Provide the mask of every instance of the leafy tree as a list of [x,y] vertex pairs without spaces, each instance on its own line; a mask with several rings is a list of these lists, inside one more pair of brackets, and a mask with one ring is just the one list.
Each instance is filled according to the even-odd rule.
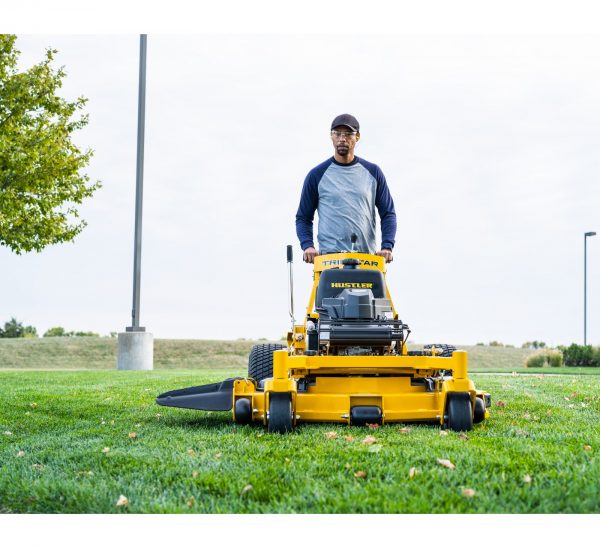
[[67,336],[67,333],[66,333],[64,328],[59,326],[55,327],[53,327],[48,329],[43,335],[43,337],[62,337]]
[[25,326],[14,317],[4,324],[4,329],[0,328],[0,338],[33,338],[37,337],[37,331],[35,327],[31,326]]
[[83,152],[71,141],[72,133],[88,124],[88,116],[80,113],[87,101],[83,96],[71,102],[57,95],[66,74],[63,68],[54,69],[51,64],[57,51],[52,49],[47,50],[43,61],[22,72],[16,68],[20,52],[15,47],[16,35],[0,35],[0,244],[8,247],[17,254],[34,250],[39,252],[48,245],[69,241],[82,231],[86,224],[84,220],[80,220],[76,205],[92,195],[101,186],[99,182],[91,184],[87,176],[79,173],[88,164],[92,154],[91,149]]

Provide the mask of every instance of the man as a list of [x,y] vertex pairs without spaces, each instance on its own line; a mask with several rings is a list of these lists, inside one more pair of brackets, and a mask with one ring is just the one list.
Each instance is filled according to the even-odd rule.
[[[392,251],[395,243],[396,217],[394,206],[384,175],[378,166],[354,155],[354,149],[360,138],[359,124],[356,118],[348,113],[336,116],[331,125],[331,137],[334,149],[334,156],[312,169],[305,178],[296,219],[296,230],[304,255],[304,262],[313,263],[315,255],[352,250],[351,236],[354,232],[358,237],[355,247],[356,251],[380,255],[389,263],[393,260]],[[378,252],[376,246],[376,226],[375,207],[378,211],[381,222],[382,243]],[[319,213],[318,236],[319,252],[315,248],[313,238],[313,222],[315,210]]]

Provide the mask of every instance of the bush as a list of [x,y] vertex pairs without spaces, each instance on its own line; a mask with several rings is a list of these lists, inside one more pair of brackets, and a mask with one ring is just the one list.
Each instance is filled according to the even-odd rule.
[[13,318],[4,324],[4,329],[0,328],[0,338],[34,338],[38,337],[36,328],[32,326],[23,326],[22,322],[20,322],[13,317]]
[[489,346],[492,347],[504,347],[504,344],[498,341],[497,341],[493,340],[495,341],[490,341]]
[[64,328],[59,326],[58,327],[54,327],[50,328],[44,333],[43,337],[62,337],[67,336],[67,333],[66,333]]
[[539,349],[544,348],[546,347],[546,343],[542,341],[528,341],[524,343],[523,343],[521,347],[521,348],[528,349]]
[[568,347],[559,347],[563,355],[564,363],[567,367],[600,367],[600,347],[594,347],[590,345],[577,345],[573,343]]
[[559,350],[547,349],[541,349],[528,356],[525,360],[524,366],[528,368],[553,367],[563,367],[563,355]]

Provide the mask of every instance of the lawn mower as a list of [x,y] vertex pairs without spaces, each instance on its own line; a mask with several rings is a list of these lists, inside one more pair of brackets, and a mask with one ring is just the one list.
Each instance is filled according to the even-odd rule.
[[397,315],[386,282],[384,257],[354,251],[356,236],[352,234],[352,250],[316,256],[314,262],[314,281],[304,321],[301,325],[294,322],[292,246],[287,247],[289,282],[291,328],[287,335],[287,344],[256,344],[250,352],[247,378],[230,378],[217,383],[170,391],[157,396],[156,403],[165,406],[212,411],[233,411],[234,422],[241,424],[260,423],[273,433],[288,433],[301,422],[331,422],[352,425],[365,425],[404,422],[432,422],[453,431],[469,431],[476,424],[489,417],[490,395],[475,388],[467,373],[467,353],[445,344],[425,345],[421,350],[408,350],[407,342],[411,329]]

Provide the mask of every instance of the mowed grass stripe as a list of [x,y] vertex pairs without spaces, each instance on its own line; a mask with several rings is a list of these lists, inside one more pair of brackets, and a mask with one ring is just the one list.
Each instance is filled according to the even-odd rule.
[[[217,371],[83,372],[1,372],[2,402],[0,409],[0,512],[98,513],[125,512],[326,512],[501,512],[587,513],[600,511],[599,458],[600,376],[507,376],[473,375],[478,387],[491,391],[495,403],[492,418],[469,433],[467,441],[454,432],[441,437],[438,426],[409,424],[409,433],[400,432],[401,425],[387,425],[376,430],[332,425],[303,425],[287,436],[270,435],[258,426],[235,426],[229,413],[210,413],[155,406],[155,395],[169,389],[211,382],[244,373],[244,368]],[[448,459],[457,466],[453,471],[439,465],[436,459]],[[378,443],[369,446],[360,442],[368,435],[374,435]],[[115,506],[120,494],[128,497],[129,506]],[[476,491],[473,497],[463,495],[465,488]],[[334,439],[324,435],[331,431],[338,433]],[[354,477],[359,472],[366,472],[366,478]],[[410,479],[410,469],[418,472]]]

